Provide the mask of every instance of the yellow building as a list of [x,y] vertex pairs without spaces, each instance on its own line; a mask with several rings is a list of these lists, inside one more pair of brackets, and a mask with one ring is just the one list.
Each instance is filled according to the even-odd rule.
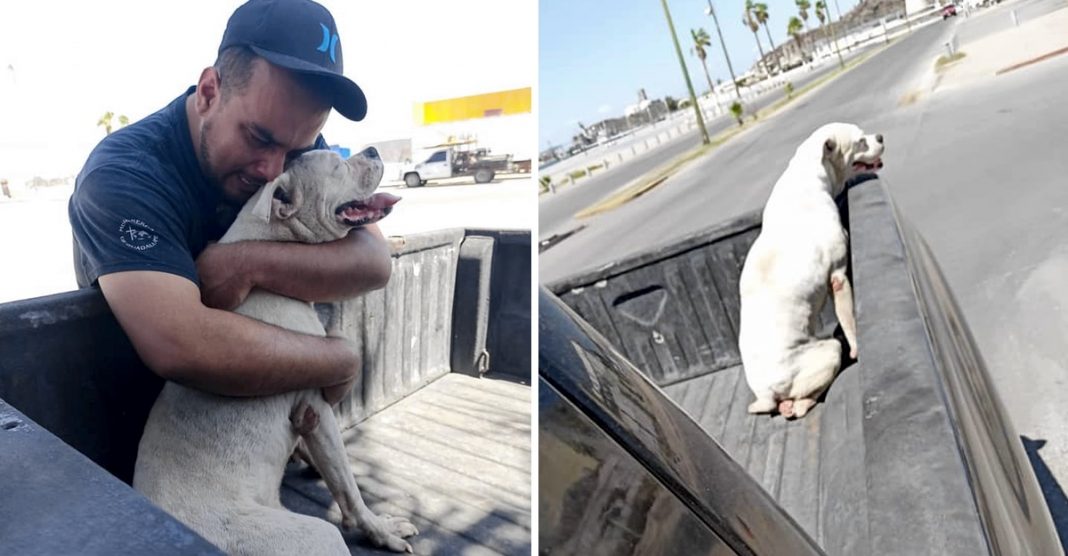
[[508,115],[527,114],[531,113],[531,87],[504,91],[418,103],[415,104],[414,117],[415,123],[421,126]]
[[502,91],[415,103],[413,110],[413,121],[421,130],[412,141],[413,159],[419,159],[422,150],[462,137],[475,139],[480,147],[489,148],[495,154],[512,154],[515,160],[530,160],[536,150],[535,129],[532,111],[532,88],[527,87]]

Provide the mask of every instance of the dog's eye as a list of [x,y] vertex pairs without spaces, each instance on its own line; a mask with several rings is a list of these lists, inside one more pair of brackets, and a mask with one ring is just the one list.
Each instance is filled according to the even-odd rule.
[[281,188],[277,188],[274,193],[273,198],[277,199],[286,204],[291,204],[291,200],[288,194]]

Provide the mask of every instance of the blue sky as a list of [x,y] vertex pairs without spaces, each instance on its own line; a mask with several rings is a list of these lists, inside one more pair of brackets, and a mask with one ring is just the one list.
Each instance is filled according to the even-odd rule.
[[[539,148],[568,142],[578,129],[576,122],[580,121],[587,125],[607,117],[622,115],[624,108],[637,101],[637,90],[644,88],[650,98],[686,97],[686,89],[660,0],[539,0]],[[667,0],[695,91],[704,91],[707,86],[699,60],[690,53],[690,29],[704,27],[714,41],[707,61],[712,79],[730,79],[711,17],[705,15],[708,0]],[[713,0],[724,37],[736,74],[744,73],[758,57],[753,34],[741,23],[744,0]],[[794,0],[763,0],[769,7],[769,24],[776,46],[785,41],[787,21],[798,12]],[[837,0],[843,14],[855,5],[855,0]],[[808,24],[813,29],[819,22],[810,9]],[[767,33],[761,28],[760,35],[762,46],[767,50]],[[833,16],[837,21],[837,12],[833,0],[829,4]]]

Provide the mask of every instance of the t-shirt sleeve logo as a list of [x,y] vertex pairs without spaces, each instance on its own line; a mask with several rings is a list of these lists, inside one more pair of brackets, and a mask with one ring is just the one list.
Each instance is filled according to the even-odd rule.
[[143,251],[155,247],[159,241],[159,236],[154,230],[142,221],[135,219],[124,219],[119,228],[120,236],[120,240],[125,246],[139,251]]

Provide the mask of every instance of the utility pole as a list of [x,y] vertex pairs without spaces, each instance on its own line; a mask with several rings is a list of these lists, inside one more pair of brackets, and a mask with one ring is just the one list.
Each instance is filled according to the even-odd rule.
[[673,41],[680,64],[681,69],[684,75],[691,101],[693,105],[698,126],[700,129],[703,144],[707,145],[710,144],[710,140],[699,105],[686,67],[684,61],[683,55],[677,37],[671,16],[665,0],[661,0],[662,5],[669,27]]
[[714,21],[719,39],[732,80],[734,86],[734,90],[739,103],[743,102],[740,94],[738,81],[735,75],[723,37],[713,5],[712,0],[708,0],[708,9],[706,10],[706,14],[711,15]]

